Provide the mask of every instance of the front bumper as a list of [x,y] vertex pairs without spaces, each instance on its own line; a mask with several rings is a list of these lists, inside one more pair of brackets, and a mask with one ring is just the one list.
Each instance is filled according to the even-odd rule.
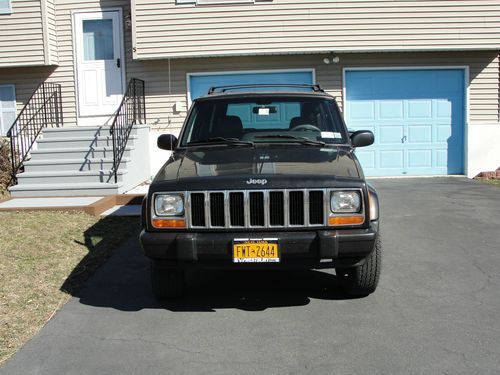
[[[339,266],[352,266],[362,264],[365,258],[372,253],[378,231],[378,222],[371,222],[370,228],[350,229],[268,232],[149,232],[143,229],[140,235],[140,242],[145,253],[148,257],[171,266],[187,267],[192,266],[207,268],[281,268],[285,267],[304,268],[327,268]],[[266,263],[236,264],[232,262],[232,241],[236,238],[265,238],[267,237],[278,238],[281,258],[280,263]]]

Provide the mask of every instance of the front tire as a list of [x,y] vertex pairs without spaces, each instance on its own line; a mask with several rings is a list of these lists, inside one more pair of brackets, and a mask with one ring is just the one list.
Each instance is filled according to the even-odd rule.
[[354,296],[359,297],[366,296],[372,293],[376,290],[379,280],[381,271],[382,253],[382,243],[379,235],[377,237],[374,248],[374,249],[368,257],[363,265],[355,267],[345,268],[336,268],[337,277],[340,281],[341,286],[344,292],[350,296]]
[[159,300],[163,300],[171,298],[180,297],[184,294],[184,282],[185,284],[184,270],[171,268],[163,268],[157,265],[155,262],[151,261],[151,285],[154,296]]

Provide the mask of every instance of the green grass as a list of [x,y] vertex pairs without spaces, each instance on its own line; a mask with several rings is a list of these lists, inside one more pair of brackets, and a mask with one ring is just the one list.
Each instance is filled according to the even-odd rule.
[[55,212],[38,212],[0,212],[0,306],[0,365],[7,359],[44,326],[44,325],[63,304],[68,301],[72,293],[78,288],[104,263],[123,240],[138,233],[139,218],[107,218],[101,219],[81,213]]
[[495,185],[500,187],[500,179],[476,179],[479,181],[486,184]]

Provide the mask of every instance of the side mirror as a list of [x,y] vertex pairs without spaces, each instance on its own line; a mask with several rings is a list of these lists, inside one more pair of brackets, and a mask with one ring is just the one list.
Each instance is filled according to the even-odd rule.
[[157,140],[157,144],[158,148],[165,150],[169,150],[173,151],[176,147],[178,139],[174,135],[170,134],[163,134],[159,136]]
[[361,147],[368,146],[374,143],[374,135],[371,131],[365,130],[359,130],[361,131],[356,131],[351,134],[350,133],[351,142],[353,147]]

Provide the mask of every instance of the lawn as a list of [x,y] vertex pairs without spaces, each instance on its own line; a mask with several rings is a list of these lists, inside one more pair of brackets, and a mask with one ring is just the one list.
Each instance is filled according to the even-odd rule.
[[479,181],[486,184],[495,185],[500,187],[500,179],[481,179],[483,178],[477,180]]
[[62,305],[69,300],[71,293],[81,286],[99,266],[103,264],[122,241],[138,232],[139,218],[109,218],[101,219],[81,213],[55,212],[0,212],[0,289],[0,365],[27,341],[36,334]]

